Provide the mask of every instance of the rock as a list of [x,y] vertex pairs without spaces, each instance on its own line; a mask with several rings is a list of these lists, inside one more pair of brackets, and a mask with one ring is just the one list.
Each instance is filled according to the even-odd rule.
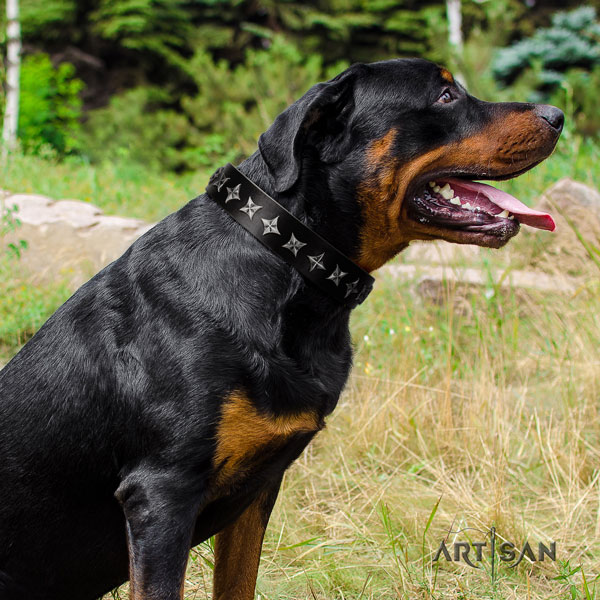
[[5,206],[11,206],[16,205],[20,211],[22,211],[27,208],[44,207],[53,203],[52,199],[44,196],[31,194],[9,194],[5,199]]
[[99,226],[122,229],[123,230],[129,230],[133,231],[138,229],[146,223],[138,219],[115,216],[109,216],[103,215],[98,222]]
[[137,238],[142,236],[156,225],[156,223],[148,223],[150,224],[145,224],[140,227],[135,231],[133,235]]
[[573,203],[592,210],[596,216],[600,217],[600,192],[582,183],[568,178],[565,178],[560,180],[546,191],[542,197],[538,206],[542,206],[546,205],[551,207],[554,205],[566,210]]
[[101,209],[91,204],[74,200],[62,200],[55,202],[46,196],[15,194],[5,199],[5,207],[16,205],[18,209],[16,216],[22,224],[4,238],[7,243],[16,243],[25,239],[28,247],[22,254],[20,259],[24,269],[34,275],[34,280],[44,282],[66,277],[73,289],[77,288],[103,267],[117,258],[140,236],[153,226],[141,220],[107,215],[103,215]]
[[594,264],[586,247],[586,244],[600,248],[600,193],[584,184],[570,179],[562,179],[545,192],[536,206],[537,209],[549,212],[554,216],[557,227],[553,234],[536,238],[536,251],[531,260],[532,266],[550,273],[567,273],[573,275],[585,273]]
[[54,212],[51,206],[53,201],[47,197],[38,195],[22,194],[9,195],[4,200],[4,205],[6,209],[10,209],[16,206],[17,210],[16,217],[23,223],[31,225],[41,225],[45,223],[52,223],[60,221],[60,216]]
[[98,222],[102,211],[97,207],[91,204],[74,200],[61,200],[51,205],[51,209],[59,216],[61,220],[65,221],[73,227],[77,229],[81,228],[90,227]]
[[382,274],[405,281],[412,282],[411,288],[420,299],[440,305],[451,302],[455,313],[465,316],[471,315],[472,311],[471,297],[475,295],[491,297],[495,295],[498,285],[500,292],[509,291],[521,297],[535,292],[547,294],[561,294],[572,295],[584,284],[584,280],[562,275],[552,275],[535,271],[507,271],[503,269],[492,271],[475,268],[459,268],[447,266],[419,265],[391,265],[381,269]]

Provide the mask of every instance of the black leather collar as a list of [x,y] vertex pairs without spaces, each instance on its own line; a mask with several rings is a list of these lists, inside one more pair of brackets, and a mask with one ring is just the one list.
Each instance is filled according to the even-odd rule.
[[342,304],[352,308],[363,302],[373,288],[374,278],[362,269],[328,242],[310,229],[230,164],[216,170],[212,176],[206,189],[209,196],[235,220],[267,247],[302,274],[305,278]]

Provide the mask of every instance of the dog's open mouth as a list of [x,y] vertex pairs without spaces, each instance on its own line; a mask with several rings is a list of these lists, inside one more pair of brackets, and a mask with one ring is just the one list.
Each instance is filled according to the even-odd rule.
[[505,192],[486,184],[455,178],[440,178],[428,182],[420,191],[417,191],[409,205],[409,213],[412,218],[420,223],[471,234],[482,234],[486,237],[495,237],[501,242],[506,241],[517,233],[521,224],[550,231],[555,230],[555,224],[551,215],[531,209],[516,198]]

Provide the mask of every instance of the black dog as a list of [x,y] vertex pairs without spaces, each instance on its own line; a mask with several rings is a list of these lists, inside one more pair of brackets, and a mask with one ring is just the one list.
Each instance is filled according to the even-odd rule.
[[[335,406],[352,366],[348,308],[323,292],[259,242],[206,195],[201,195],[153,228],[67,300],[0,373],[0,600],[94,599],[130,578],[132,600],[167,600],[181,598],[189,548],[216,534],[215,599],[252,599],[263,535],[284,472],[321,428]],[[353,66],[329,82],[317,85],[279,116],[259,141],[259,150],[238,169],[303,222],[368,272],[378,268],[415,239],[436,239],[498,247],[518,232],[519,221],[550,229],[550,219],[499,193],[468,180],[510,178],[527,170],[551,154],[563,124],[563,114],[552,106],[486,103],[469,96],[446,70],[424,60],[412,59]]]

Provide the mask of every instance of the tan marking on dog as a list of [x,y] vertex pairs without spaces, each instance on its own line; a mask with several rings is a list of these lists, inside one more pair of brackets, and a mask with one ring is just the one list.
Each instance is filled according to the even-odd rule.
[[375,165],[379,165],[382,160],[389,156],[391,148],[396,138],[397,133],[398,133],[396,129],[390,129],[383,137],[371,143],[367,151],[367,159],[370,164]]
[[259,496],[244,512],[236,521],[218,533],[215,539],[215,560],[213,596],[215,600],[250,600],[254,598],[255,587],[261,552],[262,544],[268,518],[264,513],[262,504],[265,496]]
[[400,217],[404,195],[409,184],[418,173],[431,168],[444,149],[439,148],[429,152],[402,167],[398,161],[389,156],[381,155],[382,142],[385,138],[374,141],[367,151],[367,163],[370,174],[358,190],[358,199],[362,206],[363,224],[360,235],[361,241],[358,255],[355,259],[358,265],[369,272],[378,268],[406,247],[411,238],[409,224],[402,221]]
[[214,461],[215,468],[218,469],[217,483],[221,484],[230,479],[241,468],[243,463],[255,455],[263,448],[273,443],[284,442],[294,434],[315,432],[324,427],[316,413],[309,412],[280,416],[274,416],[260,412],[243,392],[233,392],[224,403],[217,431],[217,444]]
[[441,77],[449,83],[453,85],[454,85],[455,81],[453,76],[446,68],[442,67],[441,66],[440,73]]

